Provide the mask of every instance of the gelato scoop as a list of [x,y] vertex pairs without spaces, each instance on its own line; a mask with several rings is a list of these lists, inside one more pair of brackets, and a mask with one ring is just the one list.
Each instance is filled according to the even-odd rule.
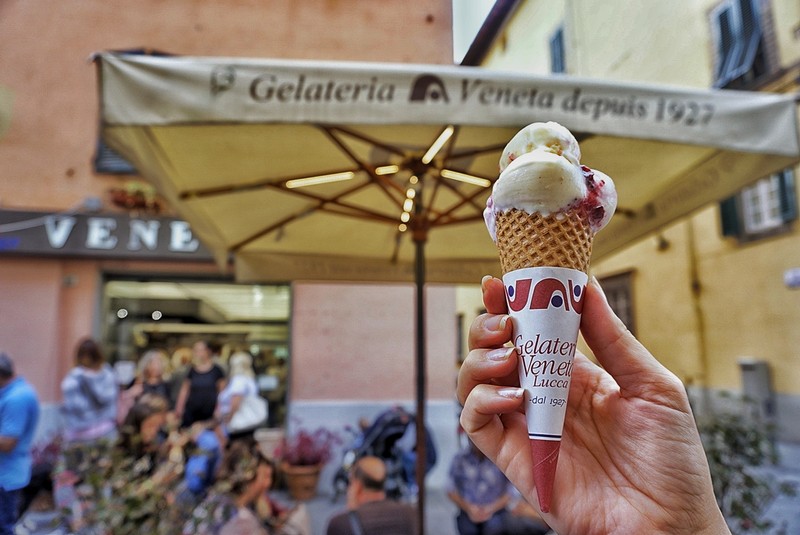
[[566,128],[555,122],[529,124],[515,135],[507,145],[500,160],[500,176],[495,183],[484,214],[488,230],[493,240],[497,242],[496,221],[497,213],[515,209],[531,214],[537,213],[544,217],[582,210],[587,216],[591,231],[595,233],[606,225],[615,211],[617,198],[615,187],[610,177],[580,164],[580,149],[573,135]]

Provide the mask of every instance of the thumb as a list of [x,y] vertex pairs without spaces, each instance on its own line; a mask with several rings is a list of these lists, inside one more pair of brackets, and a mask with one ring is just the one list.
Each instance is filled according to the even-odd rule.
[[592,277],[587,288],[581,322],[581,332],[586,342],[603,368],[615,379],[624,397],[634,397],[651,398],[675,389],[683,390],[683,386],[679,379],[660,363],[633,335],[611,309],[606,297],[596,278]]

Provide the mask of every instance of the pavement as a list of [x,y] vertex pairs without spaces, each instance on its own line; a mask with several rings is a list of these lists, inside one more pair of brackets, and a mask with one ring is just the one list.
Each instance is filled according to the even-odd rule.
[[779,484],[786,483],[794,485],[798,493],[794,496],[781,495],[766,509],[763,517],[772,521],[773,527],[765,533],[772,535],[800,535],[800,443],[778,443],[779,461],[777,465],[765,468],[764,472],[771,474]]
[[[766,509],[764,517],[772,521],[772,528],[764,533],[768,535],[800,535],[800,443],[778,443],[779,459],[778,464],[764,468],[763,472],[772,475],[778,483],[793,483],[799,492],[796,496],[781,495]],[[428,488],[426,492],[426,519],[425,533],[429,535],[457,535],[455,523],[456,507],[448,498],[443,488]],[[312,535],[325,535],[328,520],[335,514],[344,510],[345,504],[343,495],[335,503],[329,495],[319,495],[306,503],[311,521]]]
[[[793,483],[799,491],[797,496],[780,495],[765,511],[765,517],[772,521],[773,527],[764,533],[768,535],[800,535],[800,443],[778,443],[779,461],[777,465],[764,468],[763,472],[772,475],[778,483]],[[455,523],[456,507],[448,498],[443,488],[427,488],[426,492],[425,521],[425,533],[429,535],[457,535]],[[310,522],[311,535],[325,535],[328,522],[332,516],[344,510],[345,506],[345,497],[340,495],[335,501],[330,494],[320,493],[312,499],[305,502]],[[275,498],[286,503],[292,502],[283,492],[277,490]],[[61,535],[66,531],[54,531],[49,533]],[[44,514],[55,514],[53,510]]]

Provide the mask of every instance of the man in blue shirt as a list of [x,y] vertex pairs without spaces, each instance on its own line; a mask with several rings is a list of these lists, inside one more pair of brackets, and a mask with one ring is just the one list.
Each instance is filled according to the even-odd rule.
[[503,472],[470,441],[469,446],[456,454],[451,463],[447,491],[450,498],[459,508],[456,523],[459,535],[514,535],[518,534],[537,535],[547,533],[549,529],[531,507],[529,511],[521,507],[524,503]]
[[0,535],[13,535],[14,525],[17,519],[21,489],[25,487],[30,481],[32,465],[31,447],[39,416],[39,403],[36,393],[30,384],[21,377],[15,375],[13,362],[6,353],[0,351]]

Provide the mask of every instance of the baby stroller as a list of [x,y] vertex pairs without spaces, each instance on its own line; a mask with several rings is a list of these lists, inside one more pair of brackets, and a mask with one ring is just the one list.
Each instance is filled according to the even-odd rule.
[[[381,458],[386,465],[387,473],[385,488],[387,496],[391,498],[409,500],[417,494],[417,487],[415,475],[416,465],[416,416],[397,405],[378,415],[372,424],[362,426],[361,431],[357,432],[352,445],[344,452],[342,463],[334,475],[333,484],[334,492],[333,501],[346,492],[349,472],[357,459],[366,456],[375,456]],[[436,464],[436,450],[430,432],[426,427],[426,474]]]

